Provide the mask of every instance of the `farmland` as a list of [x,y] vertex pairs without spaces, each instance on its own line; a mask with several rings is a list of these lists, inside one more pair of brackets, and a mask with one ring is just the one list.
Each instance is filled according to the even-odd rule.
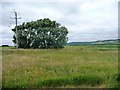
[[113,88],[118,87],[118,49],[117,45],[89,45],[83,46],[66,46],[65,48],[61,49],[19,49],[18,51],[15,49],[10,47],[8,48],[3,48],[2,51],[2,57],[3,81],[2,79],[3,84],[3,88],[31,88],[52,87],[56,87],[75,88],[73,87],[82,88]]

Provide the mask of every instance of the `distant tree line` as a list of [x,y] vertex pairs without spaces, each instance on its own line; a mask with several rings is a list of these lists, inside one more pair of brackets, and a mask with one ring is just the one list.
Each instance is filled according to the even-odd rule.
[[2,45],[2,47],[9,47],[9,45]]
[[[55,48],[63,48],[66,44],[68,39],[67,38],[68,31],[66,27],[65,26],[61,26],[60,23],[55,22],[57,21],[52,21],[48,18],[43,18],[45,19],[40,19],[36,21],[33,21],[25,23],[25,22],[18,26],[17,27],[18,35],[17,33],[18,39],[18,47],[21,48],[40,48],[47,49],[52,48],[50,49]],[[16,35],[15,37],[16,33],[16,26],[15,28],[11,30],[15,33],[13,37],[13,41],[16,45]]]

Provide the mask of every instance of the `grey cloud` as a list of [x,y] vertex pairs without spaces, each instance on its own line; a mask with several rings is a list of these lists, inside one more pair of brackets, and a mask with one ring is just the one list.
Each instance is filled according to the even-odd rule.
[[[17,20],[19,21],[18,24],[21,24],[22,22],[26,22],[39,19],[42,18],[47,18],[47,17],[53,20],[55,20],[68,28],[69,32],[68,38],[69,36],[69,41],[90,41],[102,39],[105,40],[103,39],[117,38],[117,1],[113,0],[79,0],[79,2],[71,1],[73,2],[59,2],[59,0],[58,1],[50,2],[25,2],[27,3],[23,2],[4,3],[2,10],[3,10],[2,16],[2,20],[3,20],[2,24],[4,27],[8,27],[10,22],[13,26],[15,22],[8,17],[10,16],[14,16],[14,14],[13,13],[9,13],[12,15],[7,14],[8,11],[9,10],[16,9],[17,9],[20,14],[21,20]],[[5,32],[3,35],[3,37],[7,39],[6,43],[11,43],[11,37],[14,34],[10,32],[9,35]],[[10,39],[10,42],[7,41],[9,41]],[[5,9],[9,9],[7,10]]]

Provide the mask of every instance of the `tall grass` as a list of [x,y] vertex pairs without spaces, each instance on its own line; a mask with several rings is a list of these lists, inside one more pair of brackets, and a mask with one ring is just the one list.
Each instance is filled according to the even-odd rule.
[[[104,46],[104,48],[111,48],[110,50],[106,50],[102,51],[99,48],[103,49],[103,47],[97,46],[93,45],[95,46],[67,46],[63,49],[45,49],[47,50],[41,49],[20,49],[17,51],[14,49],[5,49],[3,48],[3,76],[3,88],[28,88],[53,87],[99,87],[107,88],[118,87],[118,81],[115,77],[119,77],[118,72],[118,54],[117,47]],[[113,48],[117,48],[114,51]]]

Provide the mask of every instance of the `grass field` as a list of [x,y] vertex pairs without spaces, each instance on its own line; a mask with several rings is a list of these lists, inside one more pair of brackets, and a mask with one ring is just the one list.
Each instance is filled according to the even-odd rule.
[[52,87],[64,87],[69,88],[67,87],[90,88],[113,88],[118,87],[119,76],[118,73],[118,50],[116,45],[94,45],[88,46],[90,45],[86,46],[67,46],[63,49],[35,49],[19,49],[18,51],[12,48],[4,48],[2,49],[2,53],[3,77],[3,81],[2,79],[3,84],[3,88],[31,88]]

